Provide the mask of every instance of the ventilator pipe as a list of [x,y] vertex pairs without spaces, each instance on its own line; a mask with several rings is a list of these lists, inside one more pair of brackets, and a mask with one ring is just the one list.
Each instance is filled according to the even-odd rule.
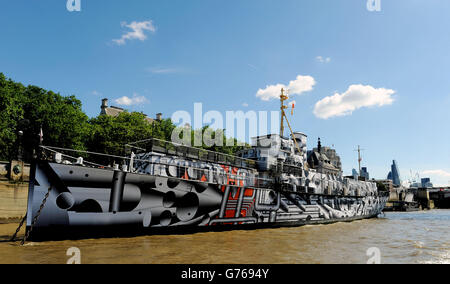
[[162,226],[165,227],[169,226],[172,222],[173,217],[172,216],[172,212],[167,210],[162,212],[159,218],[161,227]]
[[181,180],[173,178],[168,178],[166,182],[167,182],[167,186],[172,189],[177,187],[180,184]]
[[[161,207],[163,207],[164,201],[164,196],[165,194],[166,193],[151,189],[144,189],[142,190],[141,191],[141,197],[140,197],[138,205],[134,208],[135,212],[137,210],[144,210],[148,208]],[[125,190],[125,196],[127,192],[127,186]]]
[[176,215],[179,220],[184,221],[188,221],[194,218],[199,208],[199,199],[197,195],[197,194],[190,192],[192,193],[188,193],[180,199],[177,203]]
[[193,189],[193,185],[187,181],[182,180],[180,179],[170,178],[160,177],[156,177],[155,182],[155,189],[162,192],[167,192],[167,190],[179,191],[184,193],[191,192]]
[[163,205],[165,208],[169,208],[173,207],[176,203],[176,196],[175,192],[171,191],[170,191],[165,194],[164,193],[163,200]]
[[193,185],[196,192],[199,193],[203,193],[207,188],[208,190],[209,184],[205,182],[192,182]]
[[110,200],[109,212],[119,212],[120,210],[120,206],[123,198],[124,184],[126,173],[122,171],[114,171],[112,187],[111,191]]
[[64,192],[60,194],[59,194],[56,199],[56,204],[60,209],[67,210],[71,209],[75,204],[75,200],[72,194],[68,192]]
[[167,226],[171,224],[176,222],[175,213],[176,208],[167,208],[159,206],[160,207],[156,207],[146,208],[139,211],[151,212],[151,224],[155,226]]
[[193,219],[194,218],[210,212],[219,208],[223,200],[223,196],[218,192],[211,188],[207,188],[204,192],[200,194],[196,194],[195,192],[190,192],[177,201],[176,205],[177,207],[177,216],[180,220],[185,222]]

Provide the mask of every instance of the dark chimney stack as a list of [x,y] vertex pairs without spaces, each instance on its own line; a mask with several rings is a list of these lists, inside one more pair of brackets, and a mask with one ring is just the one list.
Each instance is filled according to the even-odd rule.
[[102,104],[101,108],[104,109],[108,107],[108,100],[109,99],[106,98],[102,99]]
[[321,141],[319,137],[318,140],[318,151],[320,154],[322,149],[321,142]]

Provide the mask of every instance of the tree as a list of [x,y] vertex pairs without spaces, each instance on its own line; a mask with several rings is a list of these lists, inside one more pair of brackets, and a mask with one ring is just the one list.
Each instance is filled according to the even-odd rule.
[[38,135],[42,126],[44,135],[44,145],[78,149],[85,149],[85,142],[86,137],[89,133],[88,118],[83,112],[81,108],[81,102],[74,96],[64,97],[51,91],[47,91],[41,88],[34,86],[24,87],[22,84],[13,82],[10,78],[8,81],[2,73],[0,76],[0,158],[5,159],[17,158],[17,134],[20,129],[24,132],[23,138],[24,148],[28,150],[25,156],[25,160],[31,160],[31,150],[35,148],[39,140]]
[[[101,115],[95,118],[89,119],[90,131],[90,135],[86,142],[87,149],[92,152],[121,156],[125,156],[125,144],[152,137],[152,125],[145,120],[145,114],[133,112],[134,113],[122,112],[116,117]],[[96,162],[105,161],[102,158],[93,156]],[[106,162],[112,163],[114,159],[110,159]]]
[[388,191],[387,187],[382,182],[378,181],[376,182],[378,191]]
[[169,141],[171,140],[171,136],[173,131],[176,127],[172,122],[170,119],[163,119],[165,120],[158,121],[154,121],[151,125],[151,133],[153,138],[156,138],[164,140]]
[[23,85],[14,83],[12,80],[7,80],[5,76],[0,72],[0,159],[9,159],[15,153],[15,145],[17,134],[17,124],[23,117],[23,110],[21,107],[21,101],[25,87]]
[[[17,157],[18,149],[18,132],[23,130],[23,143],[28,152],[25,156],[25,160],[31,160],[31,150],[36,148],[39,141],[38,135],[42,128],[43,134],[43,145],[80,150],[87,150],[93,152],[122,156],[126,155],[124,144],[152,138],[171,141],[173,131],[176,127],[170,119],[163,120],[150,123],[146,120],[144,114],[123,112],[116,117],[101,115],[90,120],[82,110],[82,103],[74,95],[65,97],[53,92],[31,85],[26,87],[7,78],[0,72],[0,159],[11,159]],[[230,138],[235,146],[226,146],[227,138],[222,130],[212,130],[207,126],[197,131],[189,130],[192,140],[195,135],[202,135],[207,131],[214,137],[222,136],[224,145],[215,145],[211,146],[204,143],[200,148],[229,154],[233,154],[244,147],[237,145],[237,140]],[[94,157],[78,154],[72,155],[92,158]]]
[[[215,143],[211,146],[206,144],[204,139],[202,139],[202,145],[200,148],[212,151],[224,153],[229,155],[233,155],[237,152],[245,148],[251,147],[247,144],[242,145],[244,146],[239,146],[239,141],[234,138],[227,138],[225,134],[225,130],[221,129],[214,130],[209,127],[210,126],[206,126],[201,129],[196,130],[192,130],[191,139],[191,145],[194,145],[195,140],[195,136],[202,138],[204,138],[206,132],[206,137],[210,138],[215,141],[220,141],[220,144]],[[215,139],[219,136],[222,136],[222,138],[218,140]],[[232,146],[226,146],[228,145],[234,145]]]
[[82,104],[75,96],[63,97],[50,91],[46,91],[38,87],[33,86],[29,86],[25,93],[26,97],[24,105],[24,117],[33,123],[32,130],[28,132],[30,140],[38,134],[42,126],[44,137],[44,144],[48,146],[53,146],[83,150],[85,149],[85,139],[89,133],[88,118],[86,114],[82,111]]

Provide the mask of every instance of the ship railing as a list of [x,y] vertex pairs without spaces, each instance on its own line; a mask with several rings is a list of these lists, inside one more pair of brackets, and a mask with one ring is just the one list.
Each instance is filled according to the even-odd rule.
[[203,149],[189,146],[173,142],[163,140],[155,138],[153,138],[130,143],[125,145],[127,148],[132,149],[136,153],[142,153],[155,152],[187,159],[203,161],[208,162],[234,166],[242,168],[256,168],[256,161],[218,152]]
[[[230,185],[241,186],[256,188],[269,189],[273,187],[273,179],[263,178],[259,177],[256,170],[252,170],[246,171],[246,174],[235,174],[217,169],[217,168],[208,169],[191,166],[184,166],[158,161],[152,161],[138,158],[98,153],[94,152],[47,146],[39,146],[45,152],[43,159],[55,161],[55,156],[60,155],[61,159],[58,163],[65,163],[104,169],[114,170],[118,170],[121,163],[123,171],[139,174],[147,174],[157,176],[196,181],[203,182],[213,183],[221,185]],[[95,156],[102,157],[110,161],[114,161],[114,165],[104,165],[96,163],[71,155],[62,152],[76,153],[86,157],[91,157]],[[45,155],[51,152],[51,156]],[[146,169],[150,169],[147,173]]]

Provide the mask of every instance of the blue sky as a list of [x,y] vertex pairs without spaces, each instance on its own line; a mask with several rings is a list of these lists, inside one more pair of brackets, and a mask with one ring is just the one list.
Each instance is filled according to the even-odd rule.
[[[106,97],[112,102],[125,96],[138,103],[126,107],[153,116],[160,111],[167,117],[177,110],[193,111],[193,102],[202,102],[204,111],[217,110],[224,113],[228,110],[278,110],[279,102],[275,100],[263,101],[255,94],[270,85],[288,84],[300,75],[313,77],[315,83],[311,91],[295,95],[296,111],[291,120],[293,128],[309,134],[309,148],[314,146],[319,136],[325,145],[334,145],[342,158],[346,174],[357,167],[357,144],[363,147],[363,165],[367,166],[373,178],[386,178],[392,159],[397,159],[403,180],[410,178],[410,170],[432,178],[436,184],[450,184],[450,79],[450,16],[450,0],[381,0],[381,12],[369,12],[366,7],[366,0],[279,0],[201,0],[129,1],[81,0],[81,12],[67,12],[66,0],[4,1],[0,1],[0,72],[25,84],[33,84],[67,95],[73,94],[82,100],[84,109],[89,116],[98,115],[101,98]],[[370,86],[379,91],[383,88],[394,92],[386,95],[390,102],[356,109],[350,114],[323,119],[314,114],[315,105],[328,96],[344,96],[352,85]],[[133,24],[145,23],[132,35],[122,37],[133,30]],[[379,95],[366,90],[373,98]]]

